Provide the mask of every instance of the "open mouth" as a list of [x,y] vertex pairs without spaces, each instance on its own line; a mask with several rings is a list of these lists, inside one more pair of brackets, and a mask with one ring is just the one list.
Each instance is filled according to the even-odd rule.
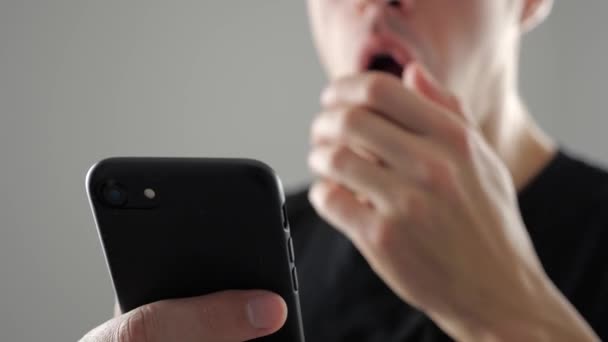
[[399,62],[389,54],[379,54],[372,57],[367,68],[368,71],[373,71],[384,72],[394,76],[401,79],[405,66]]

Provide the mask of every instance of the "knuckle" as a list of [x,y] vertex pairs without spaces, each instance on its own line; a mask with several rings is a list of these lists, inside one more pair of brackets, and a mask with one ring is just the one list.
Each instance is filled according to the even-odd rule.
[[369,238],[372,245],[379,250],[390,251],[400,248],[404,234],[408,234],[408,230],[413,227],[417,227],[424,225],[425,219],[429,212],[429,204],[426,198],[423,194],[410,191],[405,191],[394,197],[394,209],[391,213],[383,215],[376,221],[371,230],[371,234]]
[[329,206],[332,202],[332,192],[328,190],[323,190],[325,191],[320,191],[318,198],[319,203],[320,207],[325,209],[329,207]]
[[349,108],[341,111],[338,117],[338,133],[343,136],[347,135],[350,132],[357,129],[361,124],[361,120],[363,119],[362,112],[356,108]]
[[333,186],[334,187],[329,187],[326,192],[325,195],[323,203],[326,208],[332,208],[334,203],[335,203],[338,198],[339,195],[339,191],[337,187]]
[[380,218],[371,231],[370,241],[372,245],[376,248],[380,250],[390,250],[396,242],[396,235],[398,230],[399,224],[398,225],[399,219],[394,215],[388,215]]
[[338,147],[331,150],[329,154],[329,158],[328,162],[329,164],[329,168],[335,171],[344,171],[347,167],[350,157],[350,153],[346,148],[342,147]]
[[386,76],[378,73],[373,73],[367,78],[364,87],[363,98],[366,103],[376,103],[386,91],[387,81]]
[[447,191],[451,190],[455,187],[457,180],[457,172],[452,163],[446,160],[430,159],[425,162],[424,168],[425,172],[425,182],[428,187],[434,190],[443,191]]
[[316,197],[316,204],[325,210],[331,207],[335,200],[338,194],[337,187],[332,187],[326,184],[316,184],[313,190],[318,193]]
[[324,119],[324,117],[320,115],[318,115],[318,116],[314,118],[311,124],[310,129],[310,139],[312,140],[323,130],[321,130]]
[[402,221],[406,221],[410,223],[416,223],[421,222],[427,213],[427,203],[424,198],[420,195],[410,191],[404,191],[399,195],[397,197],[396,206]]
[[155,324],[156,311],[153,305],[146,305],[138,309],[127,315],[126,318],[119,323],[116,335],[116,342],[149,342],[150,331],[156,323]]

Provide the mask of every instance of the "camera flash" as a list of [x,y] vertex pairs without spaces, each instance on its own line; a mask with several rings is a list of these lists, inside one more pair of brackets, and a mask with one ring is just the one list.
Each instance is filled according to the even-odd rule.
[[155,198],[156,196],[156,194],[154,190],[150,188],[146,188],[144,191],[144,196],[149,199],[151,200]]

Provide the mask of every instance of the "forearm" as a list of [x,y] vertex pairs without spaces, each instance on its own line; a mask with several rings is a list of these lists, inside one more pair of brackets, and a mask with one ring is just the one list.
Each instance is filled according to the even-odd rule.
[[436,322],[440,326],[454,338],[459,341],[489,341],[493,342],[508,341],[550,341],[554,342],[587,341],[601,341],[589,325],[566,298],[562,295],[548,279],[542,279],[524,296],[518,298],[517,294],[511,295],[513,305],[506,308],[495,307],[489,302],[485,310],[480,310],[478,314],[471,314],[456,319],[452,318],[437,316],[433,318]]

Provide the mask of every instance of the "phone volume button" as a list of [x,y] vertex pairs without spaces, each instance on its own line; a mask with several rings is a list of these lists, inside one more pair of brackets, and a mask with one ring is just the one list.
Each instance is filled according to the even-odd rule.
[[285,203],[284,205],[283,203],[281,210],[282,214],[282,222],[284,229],[289,230],[289,224],[287,212]]
[[295,291],[297,292],[299,287],[298,282],[296,267],[294,266],[292,269],[291,273],[293,286],[294,290]]
[[289,237],[288,242],[288,248],[289,258],[290,262],[295,263],[295,256],[293,244],[293,241],[291,237]]

